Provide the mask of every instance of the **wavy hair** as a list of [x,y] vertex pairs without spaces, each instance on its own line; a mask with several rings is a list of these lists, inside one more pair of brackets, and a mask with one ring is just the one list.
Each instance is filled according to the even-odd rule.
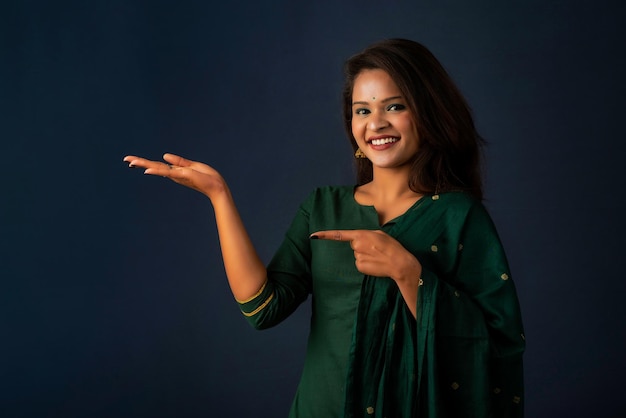
[[[476,130],[471,111],[465,99],[442,65],[426,47],[415,41],[404,39],[387,39],[374,44],[347,60],[344,67],[345,79],[343,94],[343,117],[345,130],[355,152],[358,146],[352,132],[352,100],[354,81],[363,70],[380,69],[388,73],[400,89],[415,120],[420,141],[418,151],[411,164],[409,187],[417,193],[437,193],[449,191],[466,191],[482,201],[483,195],[482,184],[481,151],[485,142]],[[363,184],[373,180],[373,165],[367,158],[356,159],[357,171],[357,184]]]

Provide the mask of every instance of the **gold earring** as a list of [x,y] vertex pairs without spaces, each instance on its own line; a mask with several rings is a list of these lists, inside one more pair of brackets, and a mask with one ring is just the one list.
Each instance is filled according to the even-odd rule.
[[367,158],[364,152],[359,148],[357,148],[357,149],[354,155],[355,155],[355,158],[360,159]]

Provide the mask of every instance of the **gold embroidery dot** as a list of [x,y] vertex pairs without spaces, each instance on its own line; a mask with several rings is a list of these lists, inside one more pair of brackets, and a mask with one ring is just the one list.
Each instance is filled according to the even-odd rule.
[[374,408],[370,406],[371,407],[367,407],[366,410],[367,414],[372,415],[374,412]]
[[432,196],[432,200],[436,201],[437,200],[438,200],[440,196],[437,194],[436,194]]
[[523,333],[521,335],[520,333],[522,340],[526,341],[525,340],[525,336]]
[[504,273],[500,276],[502,280],[508,280],[509,278],[508,274]]
[[433,252],[437,252],[438,251],[438,247],[436,245],[432,245],[431,247],[431,251]]
[[521,398],[517,396],[514,396],[513,398],[513,402],[517,404],[519,404],[521,400]]
[[495,394],[499,394],[501,393],[501,389],[496,387],[496,389],[495,387],[493,391],[494,393]]
[[458,250],[461,251],[462,251],[464,247],[463,244],[459,244],[458,246]]
[[453,382],[451,386],[453,390],[457,390],[460,387],[458,383],[457,382]]
[[457,291],[455,291],[454,294],[457,298],[460,297],[460,293]]

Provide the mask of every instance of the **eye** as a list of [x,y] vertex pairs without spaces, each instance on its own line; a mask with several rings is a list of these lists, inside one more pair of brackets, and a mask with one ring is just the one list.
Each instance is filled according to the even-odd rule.
[[370,110],[365,108],[358,108],[354,110],[354,113],[357,115],[366,115],[370,113]]
[[387,107],[387,111],[401,111],[406,109],[406,106],[402,104],[392,104]]

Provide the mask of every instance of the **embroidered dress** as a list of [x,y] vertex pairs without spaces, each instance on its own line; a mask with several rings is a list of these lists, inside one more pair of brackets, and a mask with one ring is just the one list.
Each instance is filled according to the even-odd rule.
[[[274,326],[288,316],[311,294],[312,312],[307,352],[300,382],[290,412],[291,418],[348,417],[422,417],[433,418],[456,417],[521,417],[523,413],[522,353],[524,349],[524,337],[518,301],[504,252],[491,219],[480,202],[463,193],[449,193],[422,197],[406,213],[380,227],[375,207],[359,205],[354,199],[354,186],[317,188],[300,207],[279,249],[268,266],[268,280],[258,294],[246,301],[239,301],[243,314],[258,329]],[[410,313],[394,281],[389,278],[364,276],[355,269],[353,250],[347,242],[308,239],[311,233],[329,229],[382,229],[415,255],[423,266],[423,284],[418,291],[417,320]]]

